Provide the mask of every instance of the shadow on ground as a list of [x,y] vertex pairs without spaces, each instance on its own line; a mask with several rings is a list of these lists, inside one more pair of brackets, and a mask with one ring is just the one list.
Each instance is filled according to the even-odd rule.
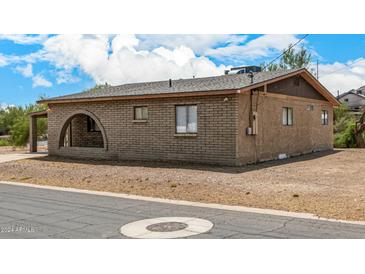
[[242,167],[230,166],[215,165],[199,164],[180,162],[151,161],[134,161],[130,160],[128,161],[122,160],[118,161],[112,160],[101,160],[79,159],[54,156],[49,156],[38,158],[33,158],[32,161],[47,162],[72,163],[95,165],[120,166],[139,167],[156,168],[179,169],[197,170],[215,172],[224,173],[239,174],[251,171],[254,171],[293,163],[312,160],[331,155],[341,152],[342,150],[337,149],[337,150],[317,152],[281,160],[275,160],[254,164],[247,165]]

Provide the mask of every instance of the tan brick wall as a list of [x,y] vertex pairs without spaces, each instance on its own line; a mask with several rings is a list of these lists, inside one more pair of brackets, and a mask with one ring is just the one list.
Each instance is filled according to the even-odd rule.
[[87,116],[83,114],[79,114],[81,115],[76,115],[72,120],[71,124],[72,140],[72,146],[77,147],[103,147],[103,140],[101,132],[88,132],[87,129]]
[[[155,99],[143,100],[128,100],[88,103],[58,104],[50,105],[49,120],[49,154],[79,157],[84,158],[132,159],[141,160],[174,160],[234,165],[236,156],[237,94],[228,96],[213,96]],[[59,135],[64,122],[74,113],[80,110],[91,112],[98,118],[105,130],[107,142],[107,150],[100,148],[59,147]],[[175,106],[180,104],[198,104],[198,132],[196,136],[175,136]],[[139,123],[133,122],[133,106],[148,106],[149,120],[145,123]]]
[[[279,154],[285,153],[289,156],[298,155],[320,150],[327,150],[333,148],[333,107],[326,101],[315,100],[283,95],[260,96],[258,104],[258,134],[255,136],[247,136],[245,131],[249,124],[250,95],[246,94],[240,94],[238,100],[238,107],[239,117],[238,121],[237,150],[237,157],[239,164],[243,164],[274,159],[277,159]],[[293,126],[288,126],[282,125],[282,107],[293,107]],[[321,125],[321,110],[328,110],[329,114],[328,125]],[[306,110],[308,105],[313,105],[313,111]],[[254,94],[253,101],[255,107],[257,98]]]

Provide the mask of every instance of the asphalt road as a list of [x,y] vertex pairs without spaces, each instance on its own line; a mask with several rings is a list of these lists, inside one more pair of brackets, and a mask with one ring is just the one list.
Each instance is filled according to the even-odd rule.
[[191,206],[186,206],[121,198],[79,193],[0,184],[0,238],[98,238],[127,238],[119,233],[120,227],[128,223],[148,218],[167,217],[177,216],[202,218],[213,222],[214,226],[209,232],[188,237],[189,238],[365,238],[365,226],[324,221],[286,217],[271,215],[241,212]]

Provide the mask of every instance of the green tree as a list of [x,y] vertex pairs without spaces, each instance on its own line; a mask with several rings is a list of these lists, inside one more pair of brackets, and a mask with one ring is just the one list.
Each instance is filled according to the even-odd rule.
[[[38,104],[31,104],[24,107],[22,106],[9,107],[4,110],[0,112],[0,128],[4,128],[8,132],[10,133],[10,144],[14,146],[24,146],[27,144],[29,137],[29,113],[44,110],[48,107],[46,105]],[[47,123],[46,119],[38,119],[37,126],[39,135],[45,135],[47,128]]]
[[303,46],[299,51],[295,51],[294,47],[292,49],[292,44],[290,44],[287,49],[283,49],[283,54],[280,59],[279,63],[262,64],[261,67],[268,71],[276,71],[282,69],[306,68],[309,66],[311,58],[311,53],[309,53]]

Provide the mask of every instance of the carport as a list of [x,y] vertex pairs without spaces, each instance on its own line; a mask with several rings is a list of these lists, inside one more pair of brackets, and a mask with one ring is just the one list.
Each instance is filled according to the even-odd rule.
[[30,152],[37,152],[37,119],[42,118],[47,118],[48,116],[48,112],[46,109],[45,111],[33,112],[29,114],[30,118],[29,131],[29,145]]

